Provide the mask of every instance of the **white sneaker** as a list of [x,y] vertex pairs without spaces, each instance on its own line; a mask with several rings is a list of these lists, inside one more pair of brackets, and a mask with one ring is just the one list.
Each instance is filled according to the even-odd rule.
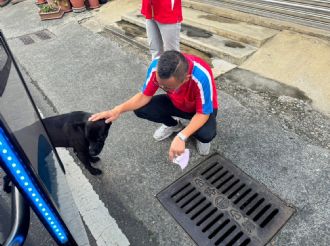
[[209,143],[203,143],[199,141],[196,138],[196,144],[197,150],[200,155],[205,156],[209,154],[211,145],[210,141]]
[[153,136],[156,141],[161,141],[167,138],[173,134],[174,132],[178,132],[182,130],[183,128],[183,126],[180,121],[177,122],[179,123],[175,126],[170,127],[163,124],[156,130]]

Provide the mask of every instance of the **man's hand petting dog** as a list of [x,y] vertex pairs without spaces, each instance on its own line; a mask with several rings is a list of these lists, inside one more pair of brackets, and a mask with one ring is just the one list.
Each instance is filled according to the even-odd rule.
[[95,168],[90,164],[99,162],[100,158],[96,156],[102,151],[111,123],[106,124],[104,120],[89,121],[91,114],[86,112],[78,111],[69,113],[46,118],[43,121],[51,140],[55,147],[71,147],[74,151],[79,159],[92,175],[99,175],[103,172],[99,169]]
[[120,117],[121,113],[119,109],[119,108],[116,107],[108,111],[104,111],[99,113],[94,114],[87,120],[95,122],[93,121],[103,120],[101,119],[105,120],[105,123],[110,123],[114,121]]

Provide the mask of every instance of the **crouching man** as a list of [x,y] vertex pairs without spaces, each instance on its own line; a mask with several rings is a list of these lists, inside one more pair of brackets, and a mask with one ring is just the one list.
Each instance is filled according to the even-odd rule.
[[[158,58],[154,59],[148,69],[145,81],[140,92],[128,100],[108,111],[105,111],[92,115],[89,120],[94,121],[104,118],[108,123],[118,119],[121,114],[128,111],[133,111],[139,117],[144,119],[162,124],[155,132],[153,136],[156,141],[160,141],[170,137],[173,133],[177,133],[171,144],[169,151],[169,156],[170,160],[184,152],[187,139],[193,136],[196,140],[198,153],[202,155],[208,155],[210,150],[210,143],[216,135],[216,118],[218,106],[216,86],[210,66],[200,58],[195,56],[181,53],[177,51],[166,51]],[[178,118],[191,120],[188,125],[184,127]],[[164,90],[165,94],[155,95],[158,89]]]

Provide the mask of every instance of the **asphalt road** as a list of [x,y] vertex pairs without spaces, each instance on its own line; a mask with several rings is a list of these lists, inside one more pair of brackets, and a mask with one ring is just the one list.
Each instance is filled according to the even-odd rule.
[[[262,183],[285,202],[294,206],[298,210],[287,224],[273,239],[274,245],[328,245],[330,240],[329,225],[330,216],[329,205],[330,126],[329,119],[311,108],[307,99],[298,91],[241,69],[236,69],[218,78],[220,108],[218,118],[218,135],[212,144],[212,152],[219,152],[256,180]],[[38,22],[30,2],[19,3],[20,8],[12,6],[0,10],[0,27],[4,32],[11,48],[21,66],[29,86],[39,108],[45,116],[79,110],[94,112],[108,109],[128,98],[138,91],[143,82],[149,57],[142,51],[109,35],[96,34],[78,24],[76,18],[44,23]],[[161,190],[183,174],[179,167],[171,164],[167,158],[170,139],[156,144],[151,136],[158,125],[138,119],[131,113],[126,113],[111,128],[108,140],[101,155],[102,161],[99,166],[105,173],[99,177],[93,177],[82,167],[83,174],[88,179],[96,193],[129,241],[131,245],[178,245],[182,246],[195,245],[192,241],[161,206],[154,196]],[[204,159],[196,154],[194,143],[190,141],[187,146],[193,151],[187,172]],[[31,34],[45,29],[51,33],[51,39],[41,41]],[[18,37],[30,33],[36,42],[25,46]],[[15,16],[20,16],[20,21],[14,22]]]

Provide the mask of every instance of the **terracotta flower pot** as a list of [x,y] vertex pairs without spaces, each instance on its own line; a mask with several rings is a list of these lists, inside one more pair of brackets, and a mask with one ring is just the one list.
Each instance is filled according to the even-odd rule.
[[100,6],[99,0],[88,0],[89,4],[89,8],[93,9],[101,7]]
[[62,18],[64,14],[64,11],[61,10],[61,8],[58,8],[58,9],[51,12],[42,12],[42,10],[39,10],[39,13],[41,20],[49,20]]
[[72,11],[72,9],[71,4],[69,0],[59,0],[57,1],[58,5],[59,6],[60,6],[63,12],[64,11],[66,13]]
[[70,0],[71,4],[72,4],[72,8],[73,12],[82,12],[86,10],[85,3],[84,5],[84,0]]
[[39,5],[47,3],[47,1],[45,0],[36,0],[35,4]]
[[9,0],[0,0],[0,7],[2,7],[9,3]]

